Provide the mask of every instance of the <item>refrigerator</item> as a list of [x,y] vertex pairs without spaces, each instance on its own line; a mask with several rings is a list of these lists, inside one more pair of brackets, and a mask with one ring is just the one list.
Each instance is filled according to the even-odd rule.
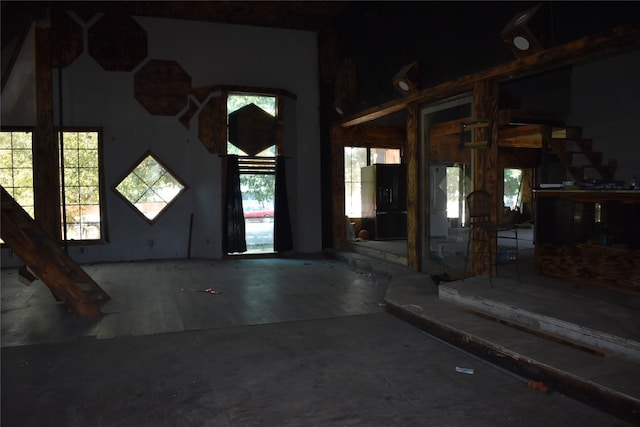
[[361,168],[362,228],[367,229],[372,239],[405,239],[407,235],[406,221],[407,213],[407,189],[406,166],[402,164],[375,164]]
[[447,198],[447,166],[435,165],[430,166],[429,187],[430,213],[430,237],[447,237],[448,235]]

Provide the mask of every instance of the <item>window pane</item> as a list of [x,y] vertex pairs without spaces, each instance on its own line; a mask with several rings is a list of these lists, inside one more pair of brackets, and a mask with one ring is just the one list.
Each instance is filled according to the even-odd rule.
[[165,202],[164,201],[157,192],[152,189],[152,188],[148,188],[142,195],[138,201],[139,202],[135,205],[157,203]]
[[164,168],[156,161],[152,157],[148,157],[135,169],[134,173],[139,177],[149,186],[153,186],[161,177],[165,172]]
[[65,131],[59,136],[64,149],[61,153],[64,163],[64,194],[65,208],[66,236],[67,240],[98,240],[102,238],[102,224],[100,210],[100,182],[99,131]]
[[186,189],[186,185],[179,180],[161,163],[152,154],[148,154],[128,175],[124,177],[116,187],[116,191],[140,213],[148,220],[153,220],[161,213]]
[[229,94],[227,100],[227,115],[249,104],[253,104],[259,107],[274,117],[276,114],[276,97],[274,96],[254,95],[237,93],[235,94]]
[[504,171],[504,191],[503,198],[504,206],[514,210],[520,205],[521,201],[520,195],[522,175],[522,169],[516,169],[506,168]]
[[446,167],[447,206],[447,218],[460,218],[460,211],[463,206],[463,200],[460,193],[460,188],[461,168],[458,166]]
[[243,209],[245,220],[245,234],[247,246],[247,253],[256,253],[273,252],[274,248],[274,209],[275,187],[275,175],[269,174],[241,174],[240,178],[243,197]]
[[11,132],[11,137],[13,149],[22,149],[31,151],[32,147],[32,132],[28,131],[24,132]]
[[77,183],[78,185],[91,186],[97,189],[99,181],[99,176],[97,168],[80,168],[78,171],[79,179]]
[[32,153],[30,149],[28,150],[20,149],[13,151],[12,162],[12,166],[15,168],[25,168],[32,169]]
[[367,149],[362,147],[344,147],[345,183],[345,215],[356,218],[361,216],[361,189],[360,185],[361,179],[361,168],[367,165]]
[[372,158],[370,164],[401,164],[400,149],[371,149],[371,154]]
[[14,188],[32,188],[32,179],[33,173],[32,169],[23,168],[21,169],[13,169],[13,176]]
[[14,187],[14,199],[23,201],[21,205],[25,210],[30,211],[25,207],[33,207],[34,201],[33,191],[32,187]]
[[78,150],[79,162],[83,167],[90,168],[99,168],[99,161],[98,150],[83,150]]
[[32,131],[2,131],[0,135],[0,183],[22,208],[29,213],[32,218],[34,210],[33,181]]
[[[241,93],[234,93],[227,96],[227,115],[228,115],[248,105],[253,104],[272,116],[276,116],[276,96],[257,95]],[[227,140],[227,154],[234,154],[243,156],[247,156],[247,153]],[[275,145],[270,147],[257,154],[257,156],[274,156],[277,154]]]
[[122,180],[116,189],[125,199],[132,203],[136,203],[146,190],[148,188],[144,182],[138,176],[134,174],[130,174]]
[[64,178],[66,186],[77,185],[79,181],[79,170],[76,168],[68,167],[64,169]]
[[81,187],[79,188],[80,192],[80,197],[84,204],[88,206],[91,205],[99,205],[100,197],[99,193],[94,186],[88,187]]
[[14,147],[12,147],[11,132],[0,132],[0,149],[5,150],[10,150]]
[[[13,150],[9,149],[0,149],[0,168],[7,169],[8,169],[12,168],[13,162]],[[11,176],[10,170],[7,176]]]
[[68,150],[71,152],[78,150],[78,136],[77,138],[78,133],[76,132],[70,133],[72,132],[64,132],[61,136],[61,146],[64,146],[65,151]]

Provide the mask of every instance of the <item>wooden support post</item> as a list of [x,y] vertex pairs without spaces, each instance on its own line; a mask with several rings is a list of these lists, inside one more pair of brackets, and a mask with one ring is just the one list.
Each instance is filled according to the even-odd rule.
[[419,244],[420,240],[419,205],[420,198],[419,191],[419,159],[418,138],[419,132],[418,109],[417,104],[413,104],[408,107],[406,138],[406,151],[404,154],[407,171],[407,263],[408,267],[416,270],[420,269],[420,258]]
[[58,166],[59,160],[58,145],[53,120],[52,55],[50,28],[36,28],[36,114],[37,122],[34,134],[33,154],[34,168],[34,214],[43,230],[50,236],[59,236],[61,232],[59,174]]
[[[484,80],[474,84],[474,99],[473,104],[474,120],[489,120],[492,128],[474,130],[476,140],[486,140],[488,135],[483,132],[491,132],[491,138],[492,144],[485,148],[473,150],[473,163],[472,178],[474,190],[484,189],[492,195],[492,208],[490,220],[495,223],[498,217],[498,197],[502,197],[502,183],[498,183],[498,118],[498,103],[499,87],[496,81]],[[496,271],[496,256],[492,257],[494,265],[489,265],[489,259],[481,254],[488,253],[478,246],[473,248],[472,266],[474,273],[479,274],[488,271],[494,275]],[[490,242],[489,250],[495,254],[497,249],[497,239]],[[480,246],[484,243],[473,241],[474,245]]]

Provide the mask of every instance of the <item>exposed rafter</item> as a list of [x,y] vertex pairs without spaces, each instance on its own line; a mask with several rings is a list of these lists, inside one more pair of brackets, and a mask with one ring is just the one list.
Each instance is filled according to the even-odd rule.
[[614,55],[640,46],[640,25],[618,27],[606,34],[586,37],[494,67],[485,71],[461,77],[430,88],[421,90],[398,99],[365,110],[345,118],[336,123],[343,127],[353,126],[371,121],[405,109],[409,105],[416,103],[431,102],[471,90],[476,83],[490,79],[498,81],[506,81],[565,66],[583,63]]

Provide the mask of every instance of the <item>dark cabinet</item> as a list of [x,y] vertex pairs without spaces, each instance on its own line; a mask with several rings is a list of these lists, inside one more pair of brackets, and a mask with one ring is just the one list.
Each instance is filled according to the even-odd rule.
[[406,165],[402,164],[377,164],[361,168],[362,228],[367,229],[372,239],[403,239],[407,237],[406,217],[407,213],[406,203],[407,195]]
[[640,192],[616,191],[602,192],[536,191],[536,241],[541,244],[572,245],[587,243],[631,249],[640,249]]

